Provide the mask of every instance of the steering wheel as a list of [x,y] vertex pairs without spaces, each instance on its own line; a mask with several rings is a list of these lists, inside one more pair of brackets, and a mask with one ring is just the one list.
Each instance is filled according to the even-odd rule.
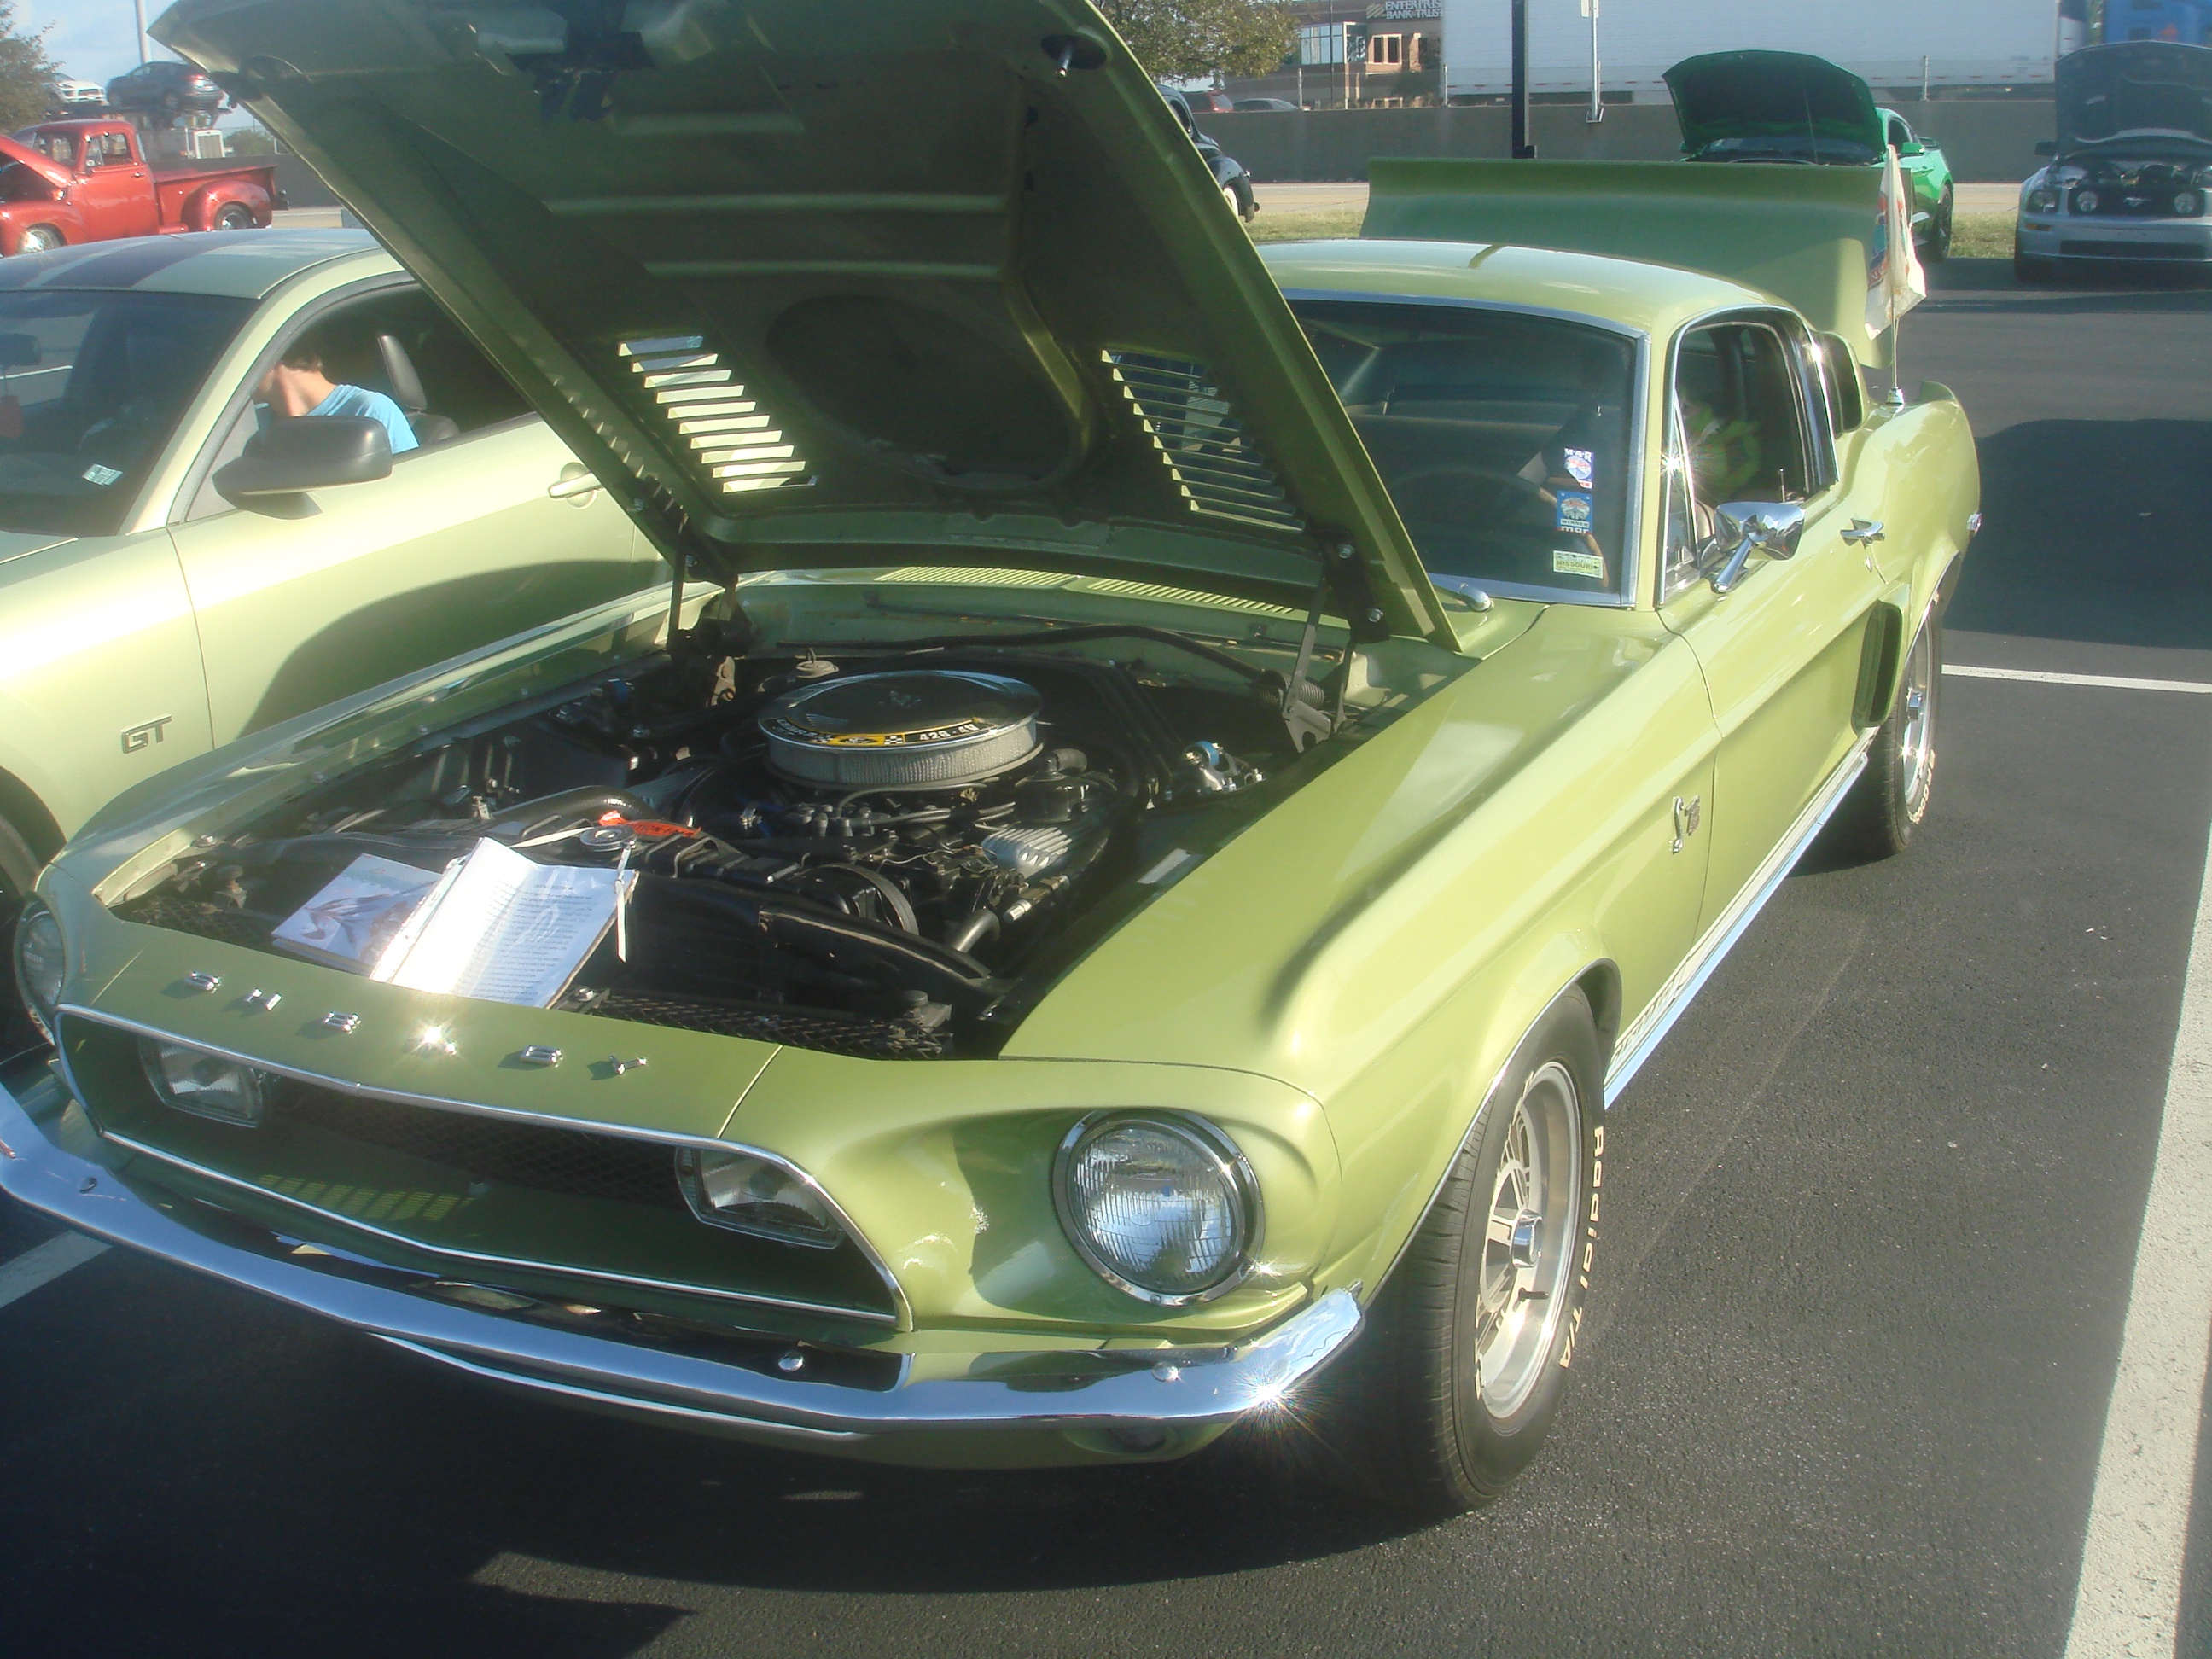
[[[1503,528],[1522,525],[1537,534],[1547,534],[1555,527],[1555,502],[1550,493],[1520,476],[1462,464],[1445,464],[1410,471],[1389,482],[1390,492],[1407,520],[1444,521],[1488,515]],[[1440,510],[1424,510],[1415,505],[1425,485]]]

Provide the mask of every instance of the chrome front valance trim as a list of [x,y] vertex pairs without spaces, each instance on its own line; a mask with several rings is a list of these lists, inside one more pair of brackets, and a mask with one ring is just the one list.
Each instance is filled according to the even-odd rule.
[[768,1443],[860,1452],[878,1438],[927,1434],[1218,1425],[1281,1404],[1293,1388],[1340,1352],[1361,1328],[1361,1309],[1350,1290],[1333,1290],[1249,1342],[1206,1349],[974,1354],[961,1374],[907,1377],[886,1390],[771,1376],[716,1360],[519,1320],[267,1256],[202,1232],[135,1192],[109,1169],[64,1150],[5,1088],[0,1093],[0,1192],[67,1225],[351,1327],[409,1351],[502,1384]]

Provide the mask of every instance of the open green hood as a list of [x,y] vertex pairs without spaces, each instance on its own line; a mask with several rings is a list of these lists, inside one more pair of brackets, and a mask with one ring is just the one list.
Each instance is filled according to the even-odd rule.
[[1325,566],[1348,573],[1329,608],[1364,628],[1450,641],[1450,631],[1386,493],[1294,319],[1150,79],[1086,0],[556,0],[541,4],[404,0],[183,0],[154,33],[213,74],[304,156],[447,306],[668,552],[725,580],[748,570],[915,562],[1074,569],[1303,604]]
[[1675,104],[1686,155],[1698,160],[1778,161],[1849,165],[1869,165],[1881,159],[1886,147],[1881,120],[1865,81],[1831,63],[1810,55],[1768,51],[1741,51],[1699,56],[1677,64],[1663,76]]

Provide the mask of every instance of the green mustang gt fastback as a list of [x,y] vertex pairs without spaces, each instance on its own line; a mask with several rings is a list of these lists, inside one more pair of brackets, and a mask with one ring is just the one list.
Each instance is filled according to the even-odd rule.
[[1832,177],[1796,202],[1784,169],[1651,169],[1684,248],[1749,246],[1770,285],[1585,251],[1607,228],[1583,215],[1545,252],[1482,235],[1526,207],[1482,164],[1413,166],[1381,180],[1367,240],[1255,252],[1142,71],[1083,0],[675,0],[610,12],[606,33],[532,6],[188,0],[159,26],[313,161],[544,411],[675,567],[669,603],[621,603],[295,720],[125,796],[47,870],[15,955],[58,1060],[0,1102],[0,1188],[70,1224],[345,1322],[414,1356],[594,1407],[804,1449],[934,1465],[1027,1465],[1176,1457],[1255,1417],[1364,1489],[1437,1513],[1482,1502],[1530,1459],[1557,1411],[1600,1241],[1604,1113],[1817,831],[1875,855],[1903,847],[1929,803],[1942,603],[1976,521],[1974,447],[1949,394],[1869,404],[1863,272],[1878,179]]

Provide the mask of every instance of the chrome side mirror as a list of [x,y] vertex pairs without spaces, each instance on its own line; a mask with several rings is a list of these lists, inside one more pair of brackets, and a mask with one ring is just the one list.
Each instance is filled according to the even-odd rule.
[[1794,503],[1737,502],[1714,508],[1717,532],[1714,545],[1729,549],[1723,564],[1710,579],[1714,593],[1725,596],[1741,580],[1754,551],[1779,561],[1795,557],[1802,538],[1806,515],[1802,506]]

